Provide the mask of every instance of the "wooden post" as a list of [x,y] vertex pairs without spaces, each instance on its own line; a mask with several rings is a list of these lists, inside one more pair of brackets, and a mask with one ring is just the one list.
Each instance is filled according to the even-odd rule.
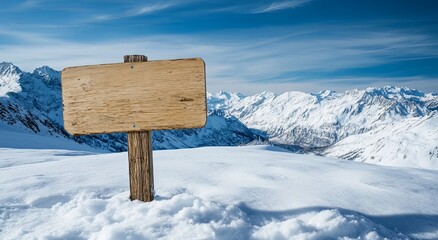
[[[146,202],[154,201],[154,188],[153,165],[152,142],[152,131],[140,131],[138,132],[128,132],[128,153],[129,167],[130,189],[130,200],[138,200]],[[140,62],[147,61],[147,57],[143,55],[124,55],[124,62]]]

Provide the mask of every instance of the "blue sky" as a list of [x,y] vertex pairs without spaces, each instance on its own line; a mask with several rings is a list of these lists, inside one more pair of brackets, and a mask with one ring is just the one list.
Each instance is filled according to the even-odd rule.
[[284,92],[297,90],[311,92],[329,89],[340,91],[353,88],[379,87],[387,85],[405,86],[429,92],[438,92],[438,1],[430,0],[355,0],[319,0],[239,1],[165,0],[161,1],[89,0],[28,0],[2,1],[0,12],[0,61],[12,62],[24,70],[31,71],[38,66],[47,65],[60,70],[65,67],[91,64],[121,62],[124,54],[145,54],[152,60],[197,57],[202,57],[206,61],[208,90],[212,92],[223,90],[250,94],[262,91]]

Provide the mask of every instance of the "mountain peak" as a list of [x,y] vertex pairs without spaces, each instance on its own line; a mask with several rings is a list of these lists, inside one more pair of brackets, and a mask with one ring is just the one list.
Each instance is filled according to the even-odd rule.
[[241,99],[245,97],[243,94],[239,93],[233,93],[224,91],[220,91],[220,92],[216,94],[216,97],[220,98],[224,98],[228,100],[233,99]]
[[22,91],[19,81],[21,73],[22,73],[20,69],[11,63],[9,62],[3,62],[1,63],[0,64],[0,97],[6,96],[7,94],[11,92],[15,92],[16,93]]
[[19,74],[23,72],[18,68],[18,67],[13,64],[9,62],[1,62],[0,65],[0,75],[4,75]]
[[53,80],[59,81],[59,80],[61,76],[60,72],[51,68],[48,66],[41,66],[43,67],[36,68],[33,73],[33,74],[41,77],[47,81],[48,82],[55,81]]
[[326,90],[323,90],[315,94],[311,94],[313,95],[320,101],[324,99],[329,99],[335,96],[337,93],[336,91],[330,90],[324,89]]
[[278,96],[274,93],[269,91],[264,91],[262,92],[255,95],[253,95],[259,98],[272,98],[276,96]]

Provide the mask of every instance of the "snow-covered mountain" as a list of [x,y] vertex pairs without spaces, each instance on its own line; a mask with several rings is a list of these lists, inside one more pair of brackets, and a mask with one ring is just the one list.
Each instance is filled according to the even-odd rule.
[[[170,131],[154,131],[154,149],[162,149],[207,146],[243,145],[259,140],[291,149],[299,149],[347,159],[387,165],[433,168],[438,169],[438,128],[437,123],[438,97],[437,93],[424,93],[413,89],[392,87],[360,89],[355,89],[340,93],[327,90],[314,94],[299,92],[287,92],[280,95],[268,92],[264,92],[251,96],[246,96],[236,93],[221,92],[217,94],[208,94],[208,119],[206,128]],[[31,73],[27,73],[10,63],[0,63],[0,127],[14,128],[18,131],[29,131],[44,135],[66,138],[98,148],[114,151],[126,151],[126,134],[114,134],[71,137],[62,127],[62,107],[60,81],[60,73],[46,66],[37,69]]]
[[310,148],[329,146],[350,135],[363,133],[382,125],[392,124],[404,119],[426,116],[436,109],[436,103],[438,99],[438,94],[425,94],[418,91],[405,88],[387,87],[383,88],[369,88],[365,90],[351,90],[344,93],[339,93],[332,91],[325,91],[315,94],[311,94],[300,92],[289,92],[279,95],[270,92],[266,92],[246,97],[240,94],[222,93],[208,96],[209,108],[222,110],[237,118],[250,128],[264,131],[272,142],[286,144],[290,144]]
[[[31,73],[27,73],[10,63],[0,63],[0,128],[13,129],[20,132],[31,132],[46,136],[50,136],[66,138],[98,148],[113,151],[125,151],[127,147],[126,133],[74,137],[70,135],[63,129],[60,72],[46,66],[36,69]],[[206,128],[169,131],[154,131],[154,149],[161,149],[206,146],[222,146],[246,144],[260,138],[234,117],[226,114],[219,110],[209,111],[207,124]]]
[[268,92],[264,92],[251,96],[246,96],[224,92],[208,96],[209,109],[219,109],[237,118],[247,126],[259,133],[264,133],[266,138],[272,143],[286,145],[295,145],[315,152],[348,159],[380,164],[390,165],[434,168],[438,168],[438,131],[437,118],[438,96],[435,92],[426,94],[419,91],[406,88],[386,87],[382,88],[369,88],[365,90],[351,90],[341,93],[326,90],[315,94],[311,94],[300,92],[289,92],[279,95]]

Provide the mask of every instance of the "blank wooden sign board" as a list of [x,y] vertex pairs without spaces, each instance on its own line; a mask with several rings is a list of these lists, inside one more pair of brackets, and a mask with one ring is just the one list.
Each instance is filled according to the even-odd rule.
[[144,201],[153,201],[153,182],[152,161],[151,130],[191,128],[199,128],[204,126],[206,122],[206,96],[205,63],[201,58],[154,61],[148,61],[144,55],[126,55],[125,63],[107,64],[66,68],[62,72],[62,93],[64,112],[64,128],[73,135],[94,134],[120,132],[128,132],[128,151],[130,167],[130,179],[131,199],[138,199]]
[[62,89],[64,108],[64,127],[70,134],[90,134],[150,130],[192,128],[205,126],[206,117],[205,70],[203,59],[190,59],[155,61],[97,65],[91,66],[65,68],[62,73]]

